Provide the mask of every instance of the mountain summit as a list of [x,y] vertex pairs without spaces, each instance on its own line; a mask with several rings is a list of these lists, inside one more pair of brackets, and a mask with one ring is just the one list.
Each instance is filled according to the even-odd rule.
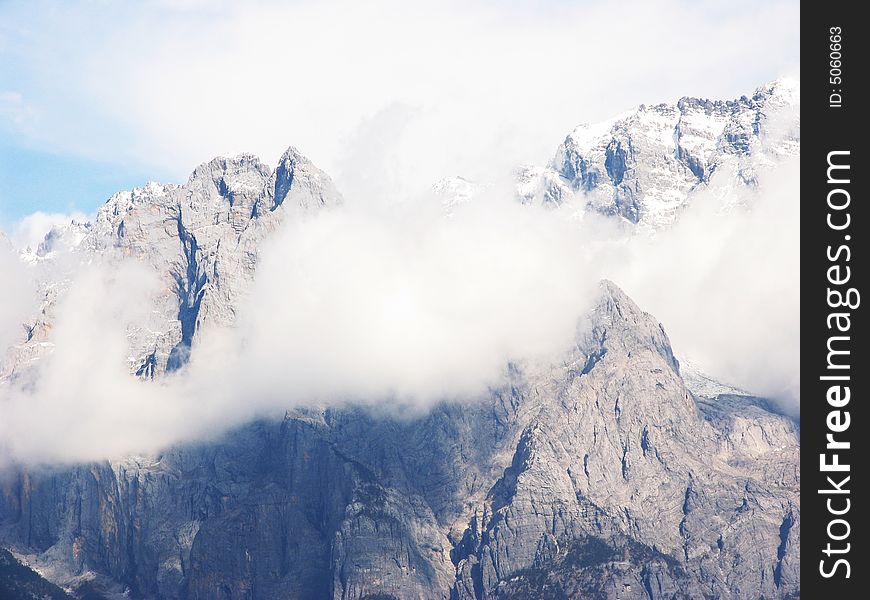
[[[135,456],[70,467],[7,467],[0,475],[0,544],[48,579],[73,593],[117,597],[175,599],[437,599],[604,598],[609,599],[798,598],[800,590],[799,430],[761,398],[709,382],[690,391],[664,327],[613,283],[604,280],[569,349],[547,361],[511,363],[504,380],[481,397],[444,402],[423,415],[397,416],[353,404],[289,409],[283,419],[255,421],[209,441],[178,444],[155,456]],[[65,286],[62,256],[85,262],[133,257],[156,270],[163,285],[151,312],[128,333],[130,374],[149,386],[183,368],[209,328],[232,324],[239,302],[254,281],[261,247],[281,222],[343,202],[328,176],[291,147],[273,170],[249,154],[217,158],[198,167],[184,185],[151,184],[112,196],[92,222],[52,232],[38,250],[22,255],[40,275],[42,304],[0,366],[0,384],[17,381],[50,352],[56,299]],[[527,176],[544,178],[551,202],[563,191],[582,192],[593,209],[637,224],[666,225],[697,189],[726,172],[751,186],[754,169],[770,168],[765,157],[798,152],[798,124],[787,115],[800,97],[795,88],[779,81],[739,100],[724,102],[684,98],[674,105],[643,106],[600,127],[580,126],[565,139],[553,163]],[[439,187],[471,193],[471,183]]]
[[602,123],[580,125],[568,134],[548,167],[527,167],[520,172],[520,194],[526,200],[558,205],[580,191],[588,208],[596,212],[621,218],[630,223],[653,229],[671,225],[697,192],[708,190],[727,195],[729,188],[756,185],[759,172],[773,167],[782,157],[800,155],[799,82],[784,79],[760,87],[752,96],[724,101],[685,97],[672,104],[643,105]]

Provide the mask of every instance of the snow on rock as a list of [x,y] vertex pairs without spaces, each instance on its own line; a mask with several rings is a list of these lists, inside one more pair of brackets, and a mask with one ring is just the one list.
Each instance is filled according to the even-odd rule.
[[[798,155],[800,146],[799,121],[799,82],[779,80],[759,88],[752,96],[726,101],[684,97],[674,104],[642,105],[635,110],[598,125],[581,125],[566,137],[549,167],[559,179],[548,193],[560,196],[562,184],[584,193],[589,209],[624,219],[648,229],[657,229],[672,224],[697,191],[714,186],[755,185],[759,170],[773,167],[779,157]],[[713,175],[720,171],[731,173],[727,180],[715,179]]]
[[[280,421],[260,420],[209,440],[177,445],[158,454],[63,468],[20,469],[0,480],[0,543],[28,557],[46,576],[76,587],[85,580],[99,592],[170,598],[255,597],[262,598],[537,598],[559,588],[572,597],[602,596],[625,599],[798,597],[800,586],[800,441],[796,424],[758,399],[715,381],[676,359],[664,327],[613,284],[602,282],[597,300],[570,348],[552,360],[509,365],[504,381],[481,397],[440,404],[424,415],[397,416],[352,405],[292,409]],[[198,167],[184,186],[151,184],[112,196],[90,224],[48,236],[32,271],[41,277],[41,301],[21,341],[0,364],[0,385],[51,350],[52,311],[66,284],[55,269],[63,260],[114,264],[130,257],[154,271],[164,285],[147,317],[128,328],[130,376],[156,380],[181,367],[209,328],[232,323],[239,302],[253,281],[261,245],[283,220],[342,202],[329,177],[291,147],[274,170],[248,154],[217,158]],[[673,221],[697,189],[728,173],[721,186],[752,185],[756,170],[775,167],[777,154],[799,149],[799,124],[790,113],[800,94],[791,84],[773,83],[748,98],[724,102],[685,98],[672,105],[643,106],[602,126],[582,126],[566,138],[552,166],[520,169],[518,194],[523,202],[557,206],[585,200],[586,208],[644,227],[662,227]],[[435,185],[451,207],[479,193],[477,184],[455,177]]]
[[[549,165],[520,167],[516,177],[516,191],[519,202],[552,207],[573,203],[580,214],[589,210],[636,225],[639,231],[651,232],[673,224],[698,191],[710,191],[720,200],[723,210],[736,205],[735,188],[756,186],[758,173],[775,167],[782,158],[800,154],[800,86],[798,80],[780,79],[762,86],[750,97],[722,101],[685,97],[672,104],[643,105],[600,123],[579,125],[566,136]],[[459,176],[438,181],[434,189],[448,209],[472,199],[481,187]]]

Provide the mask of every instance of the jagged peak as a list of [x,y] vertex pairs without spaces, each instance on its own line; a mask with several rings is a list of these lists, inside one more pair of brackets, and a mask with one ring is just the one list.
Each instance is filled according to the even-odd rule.
[[754,94],[753,98],[760,101],[767,102],[772,102],[777,105],[784,106],[800,106],[800,79],[791,77],[781,77],[757,88]]
[[642,310],[619,286],[612,281],[607,279],[603,279],[598,283],[599,291],[599,298],[596,306],[596,310],[604,309],[608,312],[615,313],[624,318],[627,315],[650,317],[647,313]]
[[109,198],[107,202],[119,201],[127,199],[149,197],[157,195],[163,195],[181,186],[177,184],[168,183],[162,183],[155,181],[147,181],[144,185],[134,187],[128,190],[123,190],[116,192]]
[[610,280],[604,279],[599,282],[599,297],[591,313],[591,320],[593,327],[611,329],[616,326],[625,332],[630,332],[629,337],[635,339],[643,344],[651,344],[656,350],[668,363],[676,373],[680,372],[678,362],[674,355],[671,344],[662,324],[652,315],[641,309],[620,287]]
[[298,197],[293,203],[297,208],[305,209],[324,206],[333,202],[341,202],[341,196],[337,191],[330,177],[295,147],[291,145],[282,155],[272,176],[272,197],[270,206],[261,205],[255,208],[255,214],[260,214],[268,210],[273,210],[284,203],[294,189]]
[[655,104],[641,104],[609,119],[594,123],[585,122],[578,125],[566,137],[566,143],[571,142],[578,148],[588,147],[601,138],[608,135],[619,124],[645,113],[671,114],[675,112],[682,113],[691,110],[702,110],[708,113],[732,113],[748,108],[753,108],[755,103],[764,103],[772,99],[777,100],[779,104],[800,104],[800,80],[796,78],[782,77],[762,85],[755,90],[751,98],[745,95],[735,99],[713,99],[690,96],[683,96],[674,103],[663,102]]
[[272,173],[271,167],[260,160],[256,155],[249,153],[240,153],[230,156],[222,155],[198,166],[191,175],[187,183],[187,187],[196,187],[200,185],[214,186],[219,195],[228,199],[232,205],[236,196],[241,195],[254,196],[261,192]]
[[252,170],[268,177],[272,171],[270,166],[262,162],[259,157],[251,153],[238,153],[227,155],[219,155],[206,162],[202,163],[195,168],[188,180],[188,184],[192,183],[198,179],[205,178],[213,178],[226,174],[243,172]]
[[[250,215],[257,216],[282,204],[291,189],[300,188],[298,204],[306,207],[329,204],[332,199],[341,199],[330,178],[296,148],[291,145],[282,155],[275,170],[254,154],[246,152],[220,155],[198,165],[193,171],[185,184],[167,184],[150,181],[143,186],[117,192],[110,197],[97,213],[95,222],[104,225],[112,225],[139,205],[154,203],[159,204],[175,204],[180,200],[175,192],[184,189],[190,191],[199,190],[208,196],[214,194],[227,199],[232,207],[238,204],[245,211],[253,204]],[[199,205],[209,211],[209,202]]]
[[565,143],[574,145],[579,148],[584,149],[589,147],[602,137],[610,133],[616,124],[628,118],[636,112],[636,108],[619,114],[609,119],[595,123],[585,122],[578,125],[566,136]]
[[298,164],[313,164],[311,160],[297,149],[294,145],[289,145],[278,161],[278,165],[287,163],[295,165]]
[[129,190],[124,190],[114,193],[98,210],[93,223],[108,223],[113,222],[115,218],[128,212],[138,205],[148,203],[165,197],[181,186],[174,184],[167,184],[150,181],[143,185]]
[[725,115],[736,112],[751,107],[751,101],[744,95],[737,99],[732,99],[726,100],[702,98],[689,96],[683,96],[676,104],[677,109],[683,114],[693,111],[702,111],[708,114],[721,114]]
[[81,221],[73,219],[69,222],[61,225],[55,225],[48,231],[39,245],[36,252],[40,256],[45,256],[56,250],[60,247],[73,248],[77,247],[85,238],[92,228],[92,224],[87,221]]

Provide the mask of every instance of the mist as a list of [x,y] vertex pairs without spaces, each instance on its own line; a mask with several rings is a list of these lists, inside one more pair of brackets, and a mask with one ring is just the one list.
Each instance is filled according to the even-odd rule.
[[[792,157],[760,176],[757,188],[743,190],[737,198],[722,199],[711,193],[700,193],[675,226],[656,238],[634,238],[614,276],[632,298],[664,324],[678,356],[689,358],[705,371],[724,382],[775,401],[787,413],[798,415],[800,406],[800,214],[799,159]],[[734,174],[722,171],[716,176],[728,178]],[[738,202],[737,207],[723,210],[730,202]]]
[[9,232],[11,241],[16,247],[24,249],[29,248],[35,251],[46,235],[53,227],[69,225],[73,220],[85,224],[90,218],[82,212],[64,213],[49,213],[37,210],[14,223]]
[[0,276],[7,284],[0,297],[0,365],[3,353],[15,340],[20,339],[24,332],[23,324],[34,308],[36,300],[34,283],[8,241],[0,231]]
[[[349,196],[345,205],[301,219],[288,219],[264,246],[253,287],[240,305],[233,327],[204,329],[186,368],[157,382],[142,382],[131,376],[127,334],[146,314],[160,288],[160,277],[137,262],[83,264],[67,275],[72,283],[55,306],[54,349],[27,376],[0,386],[0,438],[6,460],[33,462],[80,461],[159,451],[173,443],[213,436],[256,417],[277,417],[290,407],[355,403],[421,412],[442,401],[473,402],[502,381],[508,361],[555,360],[571,345],[579,322],[595,300],[600,278],[611,279],[664,324],[678,357],[690,357],[706,371],[730,384],[774,399],[789,413],[799,412],[799,198],[796,158],[761,174],[757,188],[743,188],[738,198],[700,191],[675,225],[654,235],[632,234],[609,218],[582,212],[582,195],[555,210],[517,203],[507,179],[446,213],[436,197],[421,196],[395,203],[376,196]],[[21,315],[22,302],[3,298],[4,331]],[[7,255],[2,264],[4,277],[22,271]]]
[[[0,461],[71,462],[157,452],[174,443],[214,436],[256,417],[274,417],[295,406],[362,403],[417,415],[441,401],[473,402],[501,382],[508,361],[552,361],[572,343],[578,324],[595,300],[600,279],[609,278],[664,324],[678,357],[687,357],[726,383],[772,398],[789,413],[799,412],[798,180],[795,163],[783,163],[760,174],[757,188],[733,188],[731,198],[700,190],[675,225],[650,237],[585,210],[582,194],[555,210],[515,202],[514,171],[521,164],[546,165],[560,140],[580,122],[602,120],[644,102],[675,101],[683,95],[734,99],[781,75],[797,72],[799,5],[791,0],[757,3],[739,0],[715,8],[681,0],[564,3],[420,2],[257,2],[154,2],[38,5],[0,4],[0,132],[18,147],[152,172],[156,178],[180,181],[204,158],[242,149],[269,159],[292,143],[334,178],[347,203],[303,220],[287,219],[262,248],[257,275],[230,328],[203,328],[185,368],[151,383],[130,375],[129,337],[165,290],[166,280],[133,259],[118,264],[59,251],[53,259],[28,266],[0,245],[0,278],[11,283],[0,295],[0,367],[7,347],[24,342],[24,324],[37,320],[48,290],[35,286],[35,269],[52,282],[50,352],[0,383]],[[48,228],[83,216],[49,211],[97,208],[97,196],[87,206],[52,198],[19,200],[32,215],[5,228],[16,246],[35,248]],[[458,174],[482,185],[473,200],[446,210],[428,190],[437,180]],[[765,35],[746,35],[765,22]]]

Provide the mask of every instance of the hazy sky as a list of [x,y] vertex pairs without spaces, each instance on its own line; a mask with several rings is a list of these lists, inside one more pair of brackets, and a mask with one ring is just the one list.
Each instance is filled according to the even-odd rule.
[[311,2],[136,1],[0,1],[0,225],[35,211],[92,213],[113,191],[153,180],[183,181],[195,166],[222,152],[252,151],[271,164],[290,143],[335,176],[343,189],[374,178],[391,180],[398,195],[451,174],[484,179],[508,165],[547,160],[566,133],[579,122],[599,120],[637,104],[672,101],[683,95],[734,97],[752,92],[760,83],[797,71],[799,3],[738,0],[724,3],[670,0],[611,2]]

